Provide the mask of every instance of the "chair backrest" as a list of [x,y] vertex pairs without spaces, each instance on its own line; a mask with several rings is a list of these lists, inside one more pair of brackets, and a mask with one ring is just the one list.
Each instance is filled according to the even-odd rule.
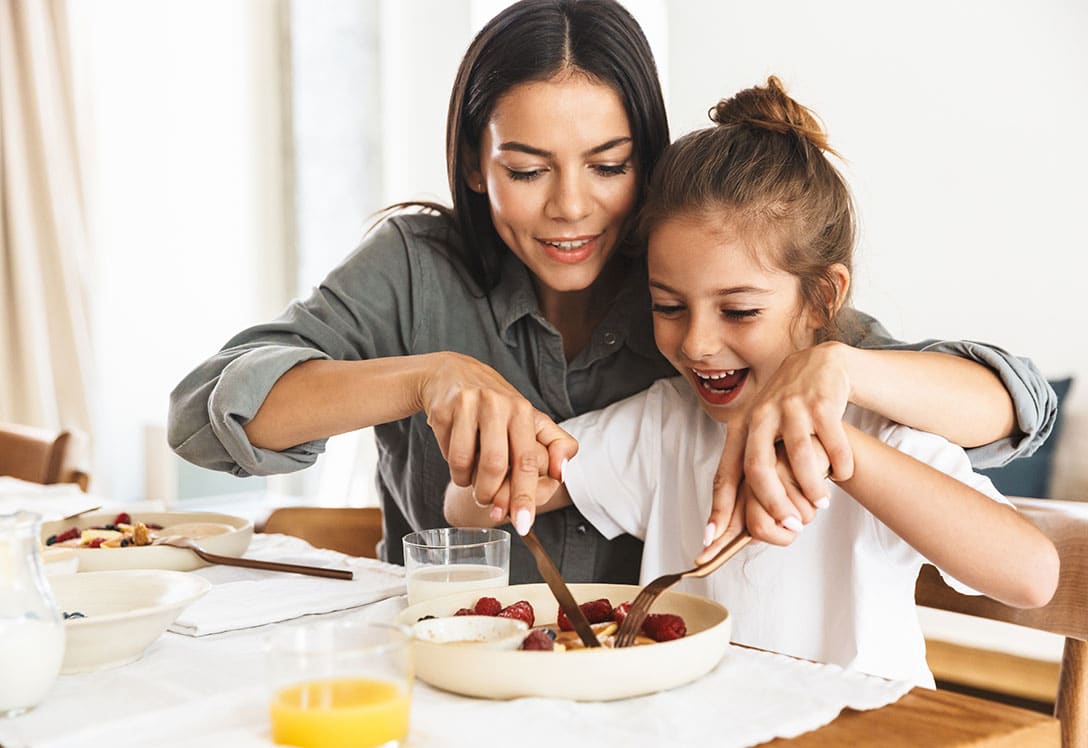
[[89,475],[82,468],[82,452],[77,435],[70,431],[56,431],[16,424],[0,423],[0,475],[10,476],[31,482],[43,484],[76,483],[84,491],[88,489]]
[[1057,592],[1047,605],[1036,609],[1016,609],[982,596],[961,595],[946,586],[933,566],[924,567],[916,587],[916,600],[918,605],[1012,623],[1065,636],[1065,642],[1054,715],[1061,721],[1062,746],[1088,746],[1088,503],[1012,497],[1012,501],[1020,512],[1040,528],[1056,545],[1061,563]]
[[379,507],[352,508],[295,506],[279,508],[272,512],[261,528],[265,533],[279,533],[300,537],[316,547],[336,550],[356,557],[377,558],[377,546],[382,538],[382,513]]

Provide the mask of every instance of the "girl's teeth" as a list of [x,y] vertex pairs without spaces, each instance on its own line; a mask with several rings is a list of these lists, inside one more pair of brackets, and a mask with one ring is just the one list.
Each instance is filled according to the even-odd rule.
[[705,380],[715,380],[722,379],[729,376],[733,376],[736,372],[736,370],[728,370],[724,373],[720,374],[705,374],[696,370],[693,370],[696,376]]

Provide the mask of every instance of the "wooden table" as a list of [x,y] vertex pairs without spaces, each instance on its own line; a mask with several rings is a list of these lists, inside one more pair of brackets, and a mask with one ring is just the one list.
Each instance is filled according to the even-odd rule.
[[1060,724],[1057,719],[1041,713],[952,692],[915,688],[895,703],[876,710],[863,712],[847,710],[825,727],[789,740],[779,739],[766,744],[778,748],[814,748],[870,746],[884,748],[949,748],[956,746],[1007,748],[1038,748],[1060,746]]

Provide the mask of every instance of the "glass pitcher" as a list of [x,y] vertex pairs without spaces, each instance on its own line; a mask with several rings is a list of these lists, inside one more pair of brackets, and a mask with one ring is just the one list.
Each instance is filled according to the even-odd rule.
[[16,716],[32,708],[42,701],[59,673],[64,653],[65,633],[62,617],[46,578],[41,560],[39,540],[41,517],[33,512],[20,511],[13,514],[0,514],[0,717]]

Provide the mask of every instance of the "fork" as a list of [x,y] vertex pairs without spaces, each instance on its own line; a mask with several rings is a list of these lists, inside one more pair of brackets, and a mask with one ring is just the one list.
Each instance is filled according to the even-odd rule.
[[753,540],[746,530],[729,542],[711,559],[684,572],[667,574],[660,576],[649,583],[642,589],[631,604],[629,611],[617,630],[614,641],[614,648],[620,648],[632,645],[640,631],[652,605],[663,592],[681,579],[687,577],[705,577],[716,570]]
[[353,571],[268,561],[216,554],[206,551],[188,537],[178,535],[161,537],[154,539],[151,545],[166,546],[190,550],[208,563],[235,566],[301,574],[347,580],[353,579]]

